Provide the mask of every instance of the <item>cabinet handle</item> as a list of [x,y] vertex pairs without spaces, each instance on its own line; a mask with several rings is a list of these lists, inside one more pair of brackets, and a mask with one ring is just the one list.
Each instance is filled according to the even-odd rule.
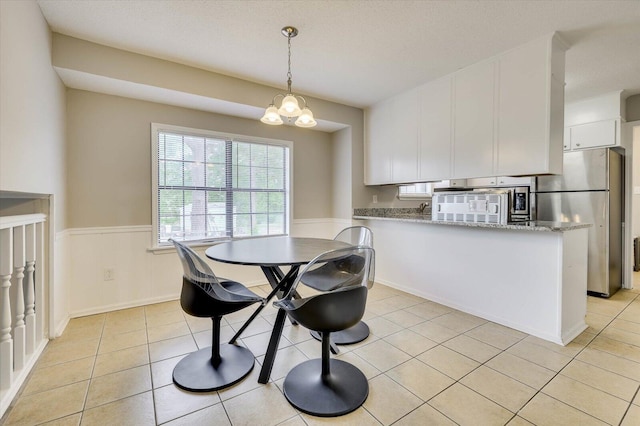
[[576,143],[576,146],[578,147],[581,145],[578,143]]

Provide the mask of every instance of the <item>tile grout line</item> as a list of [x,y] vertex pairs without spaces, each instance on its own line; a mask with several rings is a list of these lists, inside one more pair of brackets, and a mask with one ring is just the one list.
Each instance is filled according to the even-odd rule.
[[[602,336],[606,329],[611,326],[613,322],[617,319],[631,306],[633,302],[637,300],[640,295],[636,294],[621,310],[598,331],[593,336],[588,342],[573,355],[570,356],[571,359],[544,384],[534,394],[511,418],[510,421],[517,417],[521,411],[533,398],[541,393],[548,395],[542,391],[548,384],[564,371],[570,363],[577,359],[578,356],[584,352],[584,350],[590,347],[596,338]],[[456,383],[459,383],[466,388],[496,404],[501,407],[506,408],[491,399],[459,382],[481,366],[486,366],[486,364],[496,357],[506,352],[510,348],[525,340],[529,336],[525,336],[505,349],[499,348],[500,352],[483,362],[461,377],[449,386],[443,390],[404,415],[394,422],[398,421],[407,416],[421,407],[429,401],[448,389]],[[492,346],[492,344],[478,339],[472,336],[468,336],[467,333],[491,322],[486,322],[480,324],[455,336],[438,343],[433,347],[414,356],[395,346],[385,340],[388,337],[396,333],[394,333],[378,339],[384,341],[404,353],[410,356],[410,359],[406,360],[395,366],[391,369],[395,368],[408,362],[414,359],[421,361],[417,357],[421,354],[430,350],[438,346],[442,346],[459,354],[466,357],[467,356],[453,349],[444,346],[445,343],[460,336],[465,336],[479,342]],[[105,315],[103,320],[98,344],[95,355],[93,357],[93,364],[91,370],[91,375],[89,379],[89,385],[87,386],[87,390],[84,396],[83,408],[80,413],[80,421],[84,416],[85,410],[89,392],[90,386],[94,378],[97,364],[97,358],[99,354],[100,347],[102,346],[107,319],[106,314]],[[146,316],[146,308],[144,308],[145,316],[145,333],[147,341],[146,343],[147,347],[147,354],[149,358],[148,367],[151,380],[151,385],[152,397],[155,420],[157,425],[157,414],[155,411],[155,392],[153,375],[151,369],[152,361],[151,363],[149,336],[149,325]],[[559,400],[551,396],[548,397],[551,398],[564,405],[566,405],[587,415],[593,418],[598,419],[598,418],[575,407],[574,406]],[[633,404],[633,400],[638,394],[639,390],[637,388],[634,396],[628,404],[626,409],[621,418],[620,422],[622,422]],[[388,370],[383,372],[381,371],[379,375],[383,374],[390,379],[409,392],[417,397],[415,394],[401,384],[397,382],[391,377],[387,376],[387,372],[392,369]],[[187,321],[187,325],[189,329],[189,333],[197,346],[197,342],[192,328]],[[419,303],[404,308],[400,308],[385,314],[386,315],[396,312],[400,312],[406,309],[421,304]],[[562,355],[569,356],[560,352],[556,352],[534,342],[529,342],[529,343]],[[447,314],[446,312],[435,317],[423,320],[420,324],[428,322]],[[307,423],[302,417],[300,413],[298,413],[285,421],[291,420],[297,416],[305,423]],[[486,367],[495,371],[521,383],[520,381],[509,376],[488,366]],[[229,415],[222,399],[220,401],[229,421],[230,421]],[[579,380],[573,379],[585,385],[595,389],[601,390]],[[297,342],[299,343],[292,342],[292,346],[299,350],[297,345],[305,342]],[[619,357],[617,354],[605,351],[603,352],[612,356]],[[374,415],[363,407],[364,410],[375,419],[379,421]],[[445,414],[441,412],[434,407],[430,405],[428,405],[443,415],[448,418]],[[528,362],[532,362],[516,355],[510,354]],[[582,361],[593,366],[598,367],[598,366],[589,362]],[[610,373],[619,375],[622,377],[627,377],[611,371]],[[181,418],[194,412],[191,412],[177,418]],[[601,391],[615,397],[616,396],[605,391]],[[385,318],[384,315],[379,315],[375,317]],[[611,339],[615,341],[625,343],[625,342],[615,339]],[[309,358],[305,353],[301,351],[305,357]],[[621,359],[629,359],[622,356]],[[410,330],[409,328],[405,328],[405,330]],[[403,330],[399,330],[397,333],[401,332]],[[595,351],[600,349],[591,349]],[[537,362],[533,364],[540,365]],[[73,415],[74,413],[67,415],[68,416]],[[455,310],[451,312],[459,312]],[[184,313],[182,313],[183,319],[184,317]],[[359,356],[355,352],[354,355]],[[244,394],[244,392],[236,396]],[[200,410],[207,408],[206,406]],[[10,414],[8,410],[6,414]],[[423,337],[428,339],[428,337],[424,336]],[[423,300],[427,301],[429,300],[425,299]],[[387,321],[393,321],[387,319]],[[367,362],[369,361],[365,360],[363,361]]]
[[[552,381],[573,361],[617,318],[625,310],[630,306],[632,302],[636,300],[639,296],[636,296],[599,331],[595,335],[589,342],[572,357],[570,361],[557,372],[524,404],[516,414],[519,415],[523,408],[540,393],[559,402],[583,413],[591,417],[600,421],[605,421],[595,416],[556,398],[543,392],[543,389]],[[628,410],[633,403],[633,399],[632,399],[620,420],[620,424],[623,420]],[[600,390],[588,384],[578,381],[578,382],[597,390]]]

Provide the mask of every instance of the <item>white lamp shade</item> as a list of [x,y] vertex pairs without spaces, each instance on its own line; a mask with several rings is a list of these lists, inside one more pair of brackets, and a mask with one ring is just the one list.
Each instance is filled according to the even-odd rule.
[[297,117],[301,114],[301,110],[298,103],[297,99],[293,95],[289,94],[289,95],[285,96],[282,102],[282,104],[278,111],[281,116],[288,117]]
[[295,122],[295,126],[307,128],[316,126],[317,124],[310,109],[305,107],[301,112],[301,114]]
[[278,111],[274,105],[270,105],[265,111],[264,115],[260,121],[266,124],[273,125],[279,125],[283,124],[283,122]]

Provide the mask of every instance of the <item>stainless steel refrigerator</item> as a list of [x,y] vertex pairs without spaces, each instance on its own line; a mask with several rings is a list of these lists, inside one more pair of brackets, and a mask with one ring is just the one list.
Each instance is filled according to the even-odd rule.
[[587,290],[591,294],[608,297],[615,293],[621,286],[623,273],[624,161],[623,156],[615,150],[605,148],[589,150],[565,152],[563,163],[563,174],[555,176],[542,176],[537,178],[535,196],[536,220],[591,223],[593,226],[589,230]]

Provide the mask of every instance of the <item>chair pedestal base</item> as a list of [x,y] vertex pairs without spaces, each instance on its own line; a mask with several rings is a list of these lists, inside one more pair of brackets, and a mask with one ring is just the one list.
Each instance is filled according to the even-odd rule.
[[173,381],[179,387],[186,390],[196,392],[206,392],[221,389],[235,384],[247,375],[253,369],[255,360],[253,353],[245,347],[227,344],[220,344],[221,363],[216,368],[211,364],[212,348],[207,347],[190,354],[179,362],[173,370]]
[[[347,329],[330,333],[332,342],[338,345],[345,345],[354,344],[364,340],[369,336],[370,330],[366,323],[360,321],[355,325]],[[320,332],[310,331],[311,336],[317,340],[321,340]]]
[[369,389],[367,380],[363,373],[353,365],[340,360],[330,359],[330,369],[331,373],[325,381],[321,380],[322,359],[314,359],[302,363],[292,369],[285,378],[284,385],[284,395],[293,406],[305,413],[322,417],[331,417],[343,415],[353,411],[360,407],[367,398]]

